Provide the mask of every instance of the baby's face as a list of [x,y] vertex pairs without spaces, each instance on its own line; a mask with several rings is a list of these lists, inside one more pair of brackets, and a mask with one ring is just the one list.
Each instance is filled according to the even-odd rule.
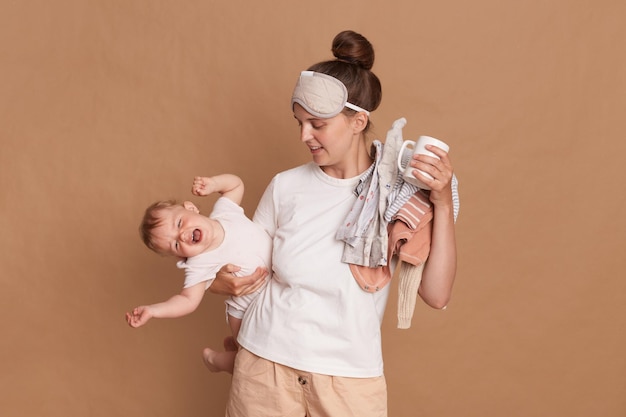
[[215,222],[200,214],[194,206],[190,208],[181,205],[168,208],[160,211],[161,225],[153,230],[153,240],[156,250],[160,253],[173,256],[180,258],[188,258],[197,255],[213,248],[216,240],[214,223]]

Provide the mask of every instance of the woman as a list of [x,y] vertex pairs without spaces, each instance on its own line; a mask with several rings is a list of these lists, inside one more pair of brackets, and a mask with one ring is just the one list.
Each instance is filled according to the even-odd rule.
[[[341,261],[344,244],[334,236],[356,200],[354,191],[361,176],[374,164],[365,139],[370,125],[369,114],[379,106],[382,94],[379,80],[371,70],[374,60],[373,47],[367,39],[351,30],[338,33],[333,42],[332,50],[336,59],[315,64],[301,74],[292,99],[293,113],[300,127],[301,142],[311,150],[312,162],[278,174],[273,179],[261,199],[254,218],[273,238],[273,278],[245,316],[239,338],[242,347],[237,356],[226,416],[387,416],[387,395],[383,369],[380,328],[389,293],[389,285],[376,292],[366,292],[357,284],[347,264]],[[456,268],[456,250],[453,211],[452,166],[447,153],[435,147],[429,147],[440,159],[417,155],[411,162],[412,167],[431,174],[432,180],[415,171],[415,175],[431,188],[430,197],[434,213],[430,255],[423,271],[419,294],[426,303],[435,308],[444,308],[450,299]],[[231,267],[218,275],[213,292],[237,293],[242,290],[232,288]],[[242,284],[251,285],[254,277],[248,277]]]

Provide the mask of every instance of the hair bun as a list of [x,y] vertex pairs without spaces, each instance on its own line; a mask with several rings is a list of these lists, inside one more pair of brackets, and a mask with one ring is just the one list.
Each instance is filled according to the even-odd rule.
[[332,43],[332,54],[339,60],[345,61],[359,66],[369,71],[373,67],[374,59],[374,50],[372,44],[363,36],[351,30],[345,30],[336,35]]

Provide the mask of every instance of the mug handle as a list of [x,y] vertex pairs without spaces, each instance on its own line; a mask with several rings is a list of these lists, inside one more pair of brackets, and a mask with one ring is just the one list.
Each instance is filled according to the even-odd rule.
[[411,140],[407,140],[403,142],[398,155],[397,165],[399,170],[403,172],[403,171],[407,168],[402,166],[402,159],[405,149],[407,145],[412,144],[414,149],[416,145],[416,142]]

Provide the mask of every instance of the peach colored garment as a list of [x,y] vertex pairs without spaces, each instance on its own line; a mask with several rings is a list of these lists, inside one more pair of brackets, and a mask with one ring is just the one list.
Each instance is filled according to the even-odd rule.
[[[414,309],[423,266],[429,255],[430,251],[433,212],[428,196],[425,191],[418,191],[407,201],[393,217],[388,227],[389,240],[388,253],[388,260],[397,255],[399,263],[401,281],[399,289],[398,320],[398,328],[409,328]],[[378,291],[388,284],[392,276],[389,265],[373,268],[350,264],[351,271],[355,279],[361,288],[369,293]]]
[[240,417],[315,416],[338,416],[387,417],[387,387],[384,375],[367,378],[357,378],[343,377],[300,371],[259,357],[242,348],[237,355],[226,412],[226,417]]

